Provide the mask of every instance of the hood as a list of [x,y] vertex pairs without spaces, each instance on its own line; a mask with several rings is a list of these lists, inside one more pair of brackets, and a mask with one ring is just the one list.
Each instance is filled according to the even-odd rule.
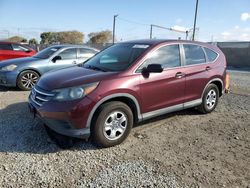
[[68,68],[55,71],[44,74],[40,79],[37,84],[37,86],[45,90],[51,91],[55,89],[66,88],[71,87],[78,86],[95,82],[98,82],[102,80],[110,78],[113,75],[118,73],[114,72],[105,72],[97,71],[75,66],[77,67]]
[[18,66],[18,65],[22,65],[28,63],[34,62],[37,61],[41,61],[41,59],[32,57],[25,57],[23,58],[18,58],[6,60],[0,62],[0,67],[8,66],[9,65],[14,64]]

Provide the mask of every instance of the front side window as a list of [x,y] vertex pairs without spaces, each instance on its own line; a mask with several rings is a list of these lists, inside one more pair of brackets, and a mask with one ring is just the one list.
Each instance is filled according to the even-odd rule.
[[169,45],[160,48],[150,54],[143,64],[139,69],[140,70],[145,67],[146,67],[150,64],[161,64],[163,68],[171,68],[178,67],[181,65],[180,56],[179,45]]
[[76,59],[76,48],[69,48],[71,49],[67,49],[60,53],[58,56],[60,56],[62,60],[72,59]]
[[118,43],[102,51],[98,54],[92,58],[87,61],[84,65],[85,68],[93,68],[105,71],[110,71],[117,72],[125,70],[137,60],[150,46],[151,45],[145,44],[125,43]]
[[13,50],[10,44],[0,44],[0,50]]
[[183,47],[184,47],[185,55],[185,59],[186,65],[192,65],[206,63],[206,60],[204,52],[202,48],[202,47],[195,45],[188,44],[184,44]]
[[58,51],[61,47],[48,47],[50,48],[43,49],[43,50],[39,52],[35,55],[33,57],[42,59],[46,59],[50,57]]
[[208,49],[209,48],[204,48],[209,62],[212,62],[217,58],[218,54],[212,50]]

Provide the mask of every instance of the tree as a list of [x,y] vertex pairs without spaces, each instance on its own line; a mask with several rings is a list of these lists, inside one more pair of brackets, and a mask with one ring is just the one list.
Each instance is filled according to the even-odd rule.
[[41,37],[41,42],[39,43],[44,44],[52,44],[57,42],[56,37],[56,33],[54,32],[43,32],[42,34],[41,32],[40,39]]
[[33,38],[29,40],[29,44],[32,45],[37,45],[38,43],[36,39],[34,38]]
[[10,37],[8,40],[8,41],[13,42],[22,43],[20,42],[26,43],[27,41],[27,39],[20,36],[12,36],[14,37]]
[[98,43],[102,44],[111,42],[112,40],[112,32],[110,30],[106,30],[106,31],[97,32],[93,32],[89,34],[88,35],[89,39],[89,43]]
[[64,31],[60,32],[45,32],[41,33],[40,38],[41,36],[41,44],[53,44],[58,43],[63,44],[67,43],[68,44],[76,44],[83,43],[84,38],[84,34],[78,31]]

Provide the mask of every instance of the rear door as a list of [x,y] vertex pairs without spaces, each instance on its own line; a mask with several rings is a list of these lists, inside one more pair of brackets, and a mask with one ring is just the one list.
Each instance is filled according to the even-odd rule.
[[185,76],[181,74],[182,70],[181,63],[180,49],[178,44],[172,44],[170,45],[166,45],[160,48],[149,54],[149,56],[140,67],[139,70],[145,67],[149,64],[161,64],[164,69],[163,73],[150,73],[148,77],[142,74],[141,73],[140,80],[140,89],[142,101],[142,109],[143,113],[151,112],[157,110],[177,105],[181,108],[184,106],[182,104],[184,100],[185,82]]
[[78,61],[79,65],[81,63],[83,63],[90,58],[94,56],[97,52],[91,49],[83,48],[79,48],[78,51]]
[[185,65],[183,69],[185,73],[186,77],[186,83],[185,98],[185,102],[188,102],[196,100],[201,98],[202,93],[205,86],[209,80],[211,71],[211,67],[207,64],[205,52],[204,53],[203,47],[193,44],[183,44],[184,57],[185,61],[184,60]]
[[0,61],[2,60],[14,58],[16,57],[13,55],[13,50],[11,44],[7,44],[3,43],[4,44],[0,44]]

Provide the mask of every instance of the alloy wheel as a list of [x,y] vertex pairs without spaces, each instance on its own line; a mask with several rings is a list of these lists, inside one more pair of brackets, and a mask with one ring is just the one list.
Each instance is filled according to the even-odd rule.
[[29,89],[30,89],[35,85],[38,80],[38,76],[31,72],[28,72],[21,77],[21,82],[24,88]]
[[105,137],[109,140],[116,140],[120,138],[124,133],[127,127],[128,121],[126,115],[121,111],[114,111],[109,114],[104,123],[103,132]]
[[217,98],[216,99],[217,95],[216,97],[216,91],[212,89],[208,92],[208,93],[206,97],[206,104],[208,109],[211,109],[215,106]]

